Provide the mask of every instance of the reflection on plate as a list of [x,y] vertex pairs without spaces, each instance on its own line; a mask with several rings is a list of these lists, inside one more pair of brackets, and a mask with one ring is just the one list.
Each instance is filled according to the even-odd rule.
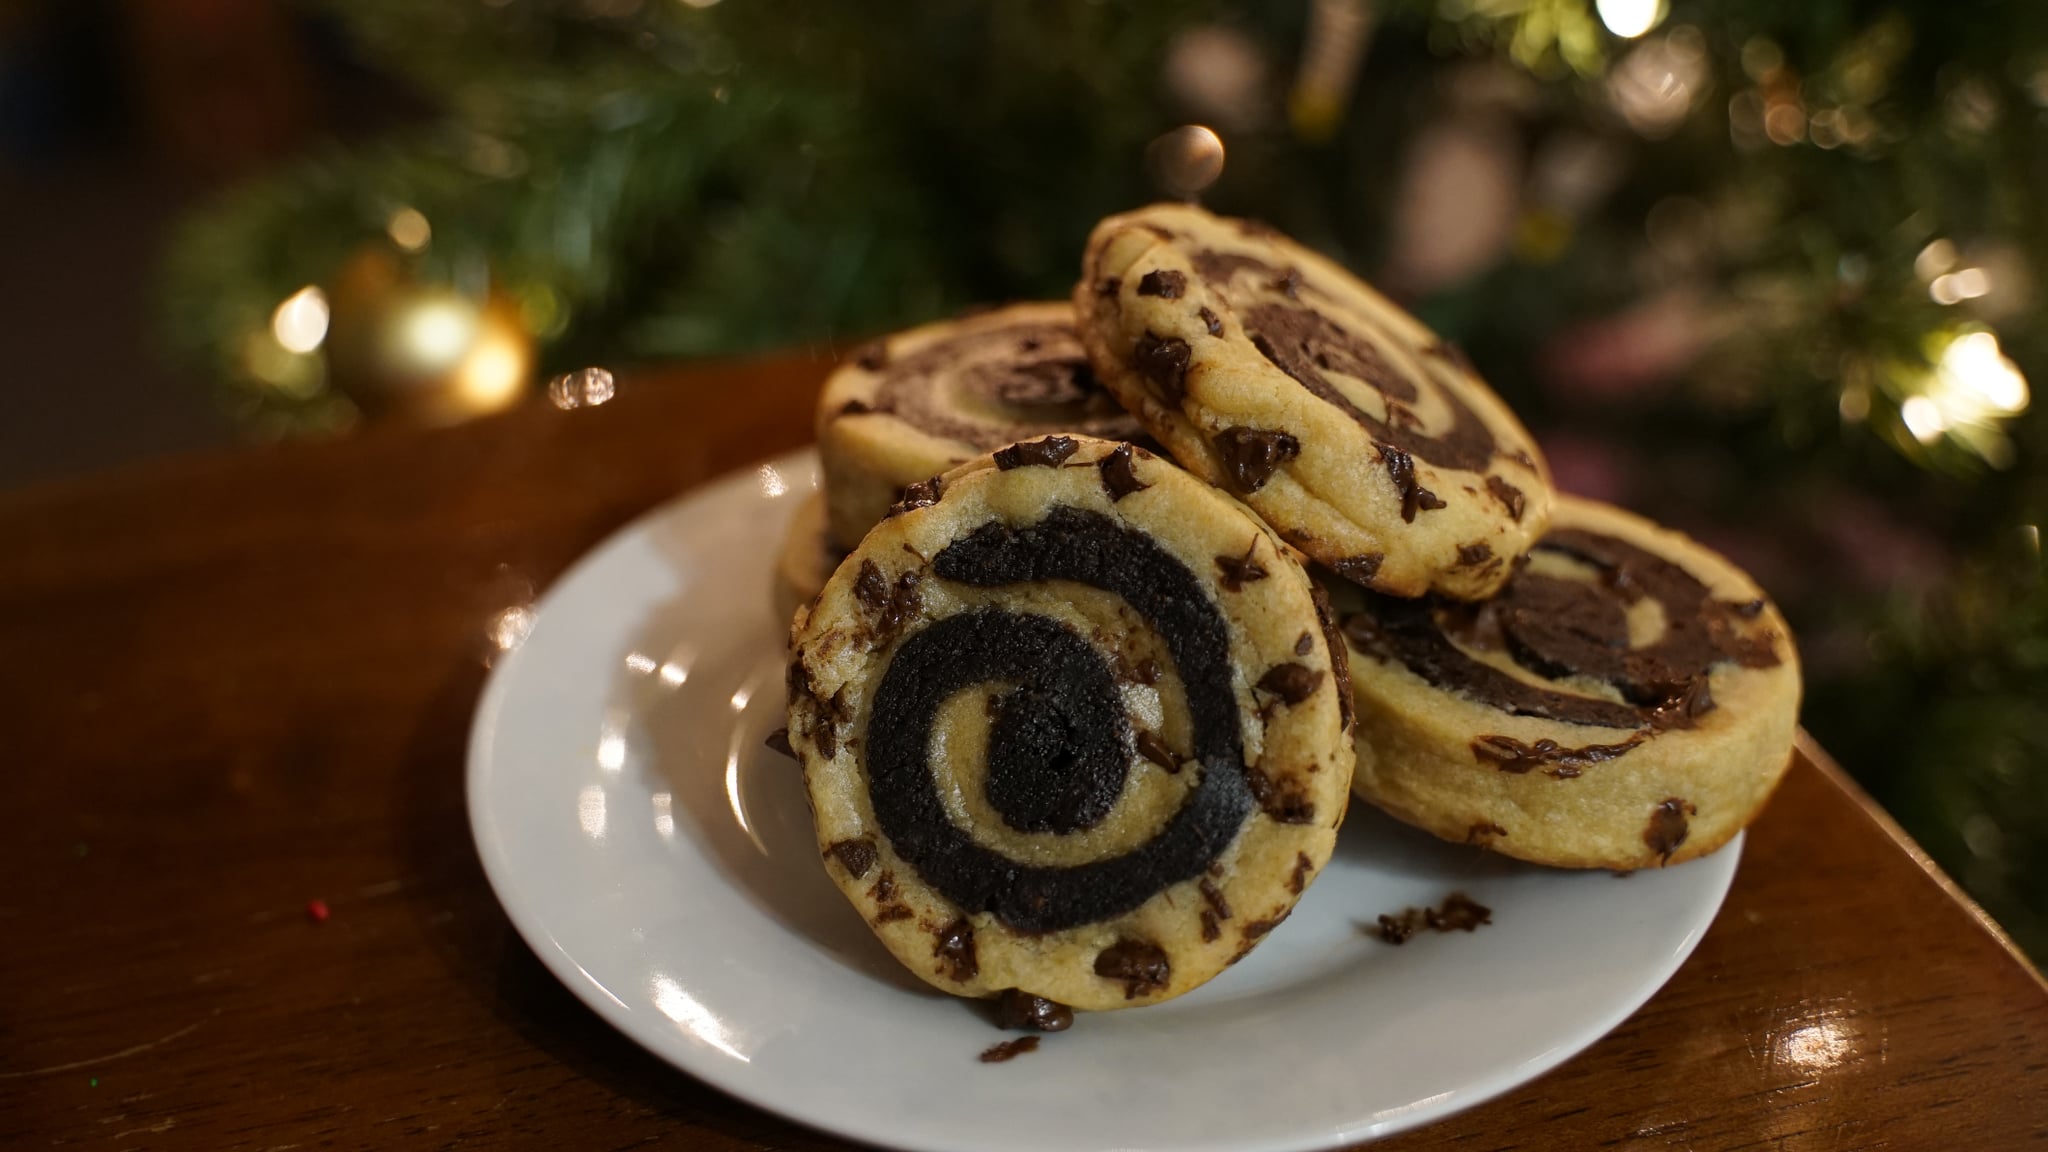
[[[762,744],[782,722],[786,622],[777,610],[774,563],[787,517],[816,483],[815,457],[806,451],[699,489],[623,529],[569,572],[540,603],[524,641],[497,664],[472,732],[468,788],[473,830],[489,877],[518,930],[557,976],[607,1021],[677,1067],[750,1102],[819,1128],[890,1147],[957,1150],[1046,1148],[1307,1149],[1346,1143],[1428,1122],[1539,1076],[1621,1022],[1673,973],[1711,922],[1735,870],[1741,841],[1703,861],[1633,877],[1545,871],[1428,838],[1355,804],[1334,858],[1287,923],[1242,963],[1187,997],[1141,1011],[1090,1015],[1011,1063],[981,1064],[978,1053],[1004,1038],[976,1006],[937,994],[897,966],[822,873],[796,766]],[[1394,948],[1366,931],[1379,914],[1437,902],[1456,889],[1493,908],[1493,923],[1474,934],[1425,934]]]

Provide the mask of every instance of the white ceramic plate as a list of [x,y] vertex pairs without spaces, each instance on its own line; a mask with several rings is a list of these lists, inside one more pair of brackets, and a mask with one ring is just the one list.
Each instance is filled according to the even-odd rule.
[[[608,1022],[674,1065],[740,1098],[809,1125],[883,1146],[951,1151],[1033,1149],[1318,1149],[1423,1124],[1530,1080],[1578,1052],[1627,1017],[1673,974],[1712,921],[1737,865],[1741,841],[1702,861],[1630,877],[1540,870],[1430,839],[1354,804],[1334,858],[1287,923],[1245,961],[1190,995],[1151,1009],[1089,1016],[1010,1063],[981,1064],[977,1054],[1003,1037],[976,1006],[937,994],[898,967],[823,874],[795,765],[762,745],[783,720],[786,623],[775,610],[774,557],[791,511],[815,485],[816,457],[803,452],[721,480],[640,518],[586,557],[539,603],[524,642],[500,660],[482,698],[472,735],[468,783],[473,830],[487,873],[514,924],[550,969]],[[1396,948],[1362,932],[1380,913],[1435,903],[1459,889],[1491,908],[1494,922],[1472,934],[1423,934]]]

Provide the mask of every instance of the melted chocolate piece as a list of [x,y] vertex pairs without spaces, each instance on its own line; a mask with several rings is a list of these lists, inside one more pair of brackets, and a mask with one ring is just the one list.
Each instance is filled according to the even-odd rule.
[[1277,697],[1289,705],[1298,705],[1311,696],[1324,683],[1325,673],[1321,670],[1312,670],[1299,663],[1289,662],[1271,667],[1257,682],[1256,687]]
[[1120,292],[1122,282],[1119,277],[1107,277],[1097,285],[1097,294],[1104,297],[1116,297]]
[[[1747,667],[1770,667],[1779,662],[1775,634],[1742,630],[1735,614],[1711,599],[1706,586],[1675,563],[1619,539],[1578,529],[1556,529],[1535,547],[1568,554],[1600,570],[1599,581],[1568,580],[1520,570],[1494,600],[1476,607],[1367,594],[1368,612],[1345,622],[1346,633],[1361,648],[1398,661],[1436,687],[1459,692],[1509,713],[1605,727],[1663,729],[1688,726],[1714,707],[1708,679],[1712,666],[1729,660]],[[1624,699],[1615,701],[1534,686],[1469,656],[1452,642],[1453,636],[1475,648],[1504,647],[1519,664],[1552,679],[1578,674],[1611,683]],[[1666,629],[1653,644],[1630,647],[1626,606],[1646,596],[1662,606]]]
[[1295,656],[1308,656],[1313,650],[1313,634],[1305,630],[1298,638],[1294,648]]
[[1229,920],[1232,916],[1232,910],[1221,890],[1214,884],[1211,878],[1205,876],[1199,882],[1198,889],[1209,910],[1217,920]]
[[1135,743],[1138,751],[1144,758],[1171,774],[1177,774],[1181,769],[1180,763],[1166,744],[1155,732],[1140,730],[1137,735]]
[[1369,586],[1376,575],[1384,560],[1384,555],[1377,553],[1367,553],[1343,558],[1331,563],[1330,567],[1339,575],[1346,579],[1363,586]]
[[1124,982],[1126,1000],[1166,987],[1170,981],[1171,969],[1167,953],[1157,945],[1147,942],[1124,939],[1103,950],[1096,958],[1093,971],[1100,977]]
[[770,733],[764,741],[766,747],[784,756],[794,759],[796,754],[789,740],[789,728],[781,727]]
[[1665,862],[1686,842],[1689,834],[1689,816],[1697,813],[1697,806],[1682,799],[1674,797],[1662,801],[1652,809],[1643,838],[1644,843]]
[[1765,607],[1765,601],[1761,599],[1754,599],[1746,602],[1729,604],[1727,610],[1745,620],[1753,620],[1760,616]]
[[854,587],[854,598],[873,619],[874,638],[879,642],[885,642],[896,634],[908,620],[914,618],[921,609],[920,576],[915,572],[903,572],[892,586],[880,569],[872,560],[863,559]]
[[1648,736],[1644,733],[1637,734],[1618,744],[1565,747],[1546,737],[1531,744],[1504,735],[1482,735],[1471,741],[1470,747],[1478,760],[1510,774],[1523,774],[1540,767],[1554,779],[1568,779],[1580,776],[1585,768],[1618,758],[1641,744]]
[[1300,290],[1303,285],[1303,279],[1298,268],[1290,266],[1271,284],[1272,288],[1291,300],[1298,299]]
[[1242,927],[1242,936],[1246,945],[1254,944],[1284,921],[1291,913],[1291,909],[1280,911],[1273,916],[1248,922]]
[[1132,446],[1125,442],[1097,461],[1104,486],[1113,502],[1119,501],[1127,495],[1147,489],[1151,485],[1138,481],[1135,471]]
[[1185,288],[1185,276],[1178,271],[1166,270],[1157,270],[1147,273],[1142,277],[1136,291],[1138,296],[1153,296],[1165,299],[1177,299],[1183,295]]
[[1475,822],[1468,828],[1465,843],[1486,846],[1494,840],[1508,835],[1507,830],[1500,825],[1490,822]]
[[1423,908],[1409,907],[1394,915],[1379,914],[1376,925],[1371,931],[1384,942],[1395,945],[1403,944],[1422,928],[1440,932],[1460,931],[1471,932],[1491,922],[1489,908],[1474,901],[1461,892],[1453,892],[1438,908]]
[[1403,522],[1413,522],[1419,510],[1436,510],[1445,507],[1445,503],[1432,492],[1421,486],[1415,475],[1413,458],[1409,453],[1388,445],[1380,445],[1382,459],[1401,497]]
[[1133,351],[1133,362],[1140,374],[1153,383],[1170,405],[1178,406],[1185,395],[1185,383],[1191,352],[1189,345],[1178,337],[1160,338],[1149,331],[1137,341]]
[[1314,866],[1311,860],[1303,853],[1298,852],[1295,864],[1288,883],[1289,891],[1297,896],[1301,894],[1306,886],[1308,873],[1313,870]]
[[1320,583],[1312,582],[1310,587],[1313,604],[1329,651],[1343,730],[1351,732],[1354,721],[1354,706],[1347,648],[1337,624],[1334,611],[1327,593]]
[[1477,566],[1493,558],[1492,546],[1484,542],[1467,545],[1461,545],[1458,549],[1460,566]]
[[1220,319],[1210,308],[1204,306],[1198,309],[1197,315],[1203,322],[1209,334],[1213,336],[1221,335],[1223,325]]
[[910,511],[936,504],[942,496],[943,480],[942,476],[934,476],[926,480],[915,482],[905,487],[899,500],[890,507],[885,519],[892,518]]
[[1215,913],[1209,910],[1204,910],[1200,913],[1201,937],[1205,942],[1212,942],[1220,938],[1221,932],[1220,924]]
[[1211,441],[1226,474],[1240,491],[1248,493],[1258,491],[1283,464],[1299,457],[1301,449],[1299,440],[1290,433],[1242,427],[1231,427],[1217,434]]
[[868,890],[868,896],[878,904],[893,901],[897,895],[897,888],[892,871],[885,869],[878,877],[875,883]]
[[1023,1054],[1035,1051],[1040,1047],[1040,1036],[1024,1036],[996,1044],[981,1052],[977,1060],[983,1063],[1003,1063]]
[[1287,824],[1308,824],[1314,822],[1314,809],[1312,801],[1282,788],[1280,784],[1256,767],[1247,767],[1244,771],[1245,779],[1253,797],[1264,812],[1276,822]]
[[865,414],[875,411],[870,405],[858,399],[846,401],[839,410],[838,415],[842,416]]
[[1153,628],[1178,670],[1192,723],[1188,757],[1201,765],[1200,778],[1154,838],[1121,855],[1066,867],[1043,867],[1016,861],[979,844],[947,817],[927,764],[930,732],[939,706],[957,692],[981,682],[1038,687],[1030,706],[1065,709],[1063,716],[1095,715],[1098,707],[1059,703],[1060,697],[1096,696],[1109,727],[1069,723],[1069,734],[1081,743],[1051,765],[1061,777],[1048,788],[1097,788],[1086,779],[1097,774],[1120,781],[1128,768],[1129,737],[1115,680],[1102,656],[1068,626],[1051,618],[987,608],[948,617],[911,634],[896,650],[874,694],[866,731],[869,796],[882,834],[927,883],[966,913],[988,911],[1022,932],[1048,932],[1108,919],[1136,908],[1165,887],[1198,876],[1236,836],[1254,803],[1245,773],[1227,624],[1194,574],[1150,538],[1098,513],[1060,506],[1026,529],[991,522],[938,553],[932,567],[939,578],[985,588],[1070,579],[1117,595]]
[[1437,908],[1426,912],[1425,921],[1429,928],[1440,932],[1457,931],[1474,932],[1478,927],[1490,924],[1490,908],[1480,904],[1459,892],[1454,892]]
[[830,701],[820,698],[802,662],[793,660],[788,667],[787,681],[793,716],[800,713],[809,719],[807,732],[819,754],[828,760],[835,757],[838,749],[837,725],[845,720],[844,709],[837,695]]
[[1499,500],[1515,522],[1519,523],[1524,515],[1526,504],[1526,497],[1522,491],[1498,476],[1489,475],[1486,480],[1488,491]]
[[886,905],[878,909],[874,921],[877,925],[913,919],[916,915],[908,906],[899,902]]
[[1148,686],[1157,684],[1160,674],[1160,669],[1156,660],[1148,657],[1139,661],[1132,669],[1132,677],[1136,683]]
[[1035,441],[1018,443],[996,451],[993,458],[999,470],[1009,470],[1020,467],[1031,466],[1055,467],[1061,464],[1077,450],[1079,444],[1070,437],[1054,435]]
[[[839,862],[849,875],[856,879],[864,878],[874,865],[878,857],[875,845],[868,837],[836,841],[827,850],[828,854]],[[890,890],[893,894],[893,878],[890,883]]]
[[855,355],[856,364],[865,371],[876,372],[887,366],[889,359],[887,344],[883,341],[875,341],[859,349]]
[[1006,1030],[1031,1030],[1043,1032],[1059,1032],[1068,1029],[1073,1023],[1073,1010],[1068,1006],[1047,998],[1012,988],[1002,992],[996,999],[995,1014],[997,1026]]
[[972,980],[979,972],[973,926],[963,917],[955,920],[939,931],[934,944],[933,954],[940,962],[938,972],[956,981]]
[[1245,584],[1265,579],[1269,574],[1265,568],[1252,559],[1258,544],[1256,536],[1243,557],[1217,556],[1215,561],[1221,573],[1220,580],[1226,589],[1233,592],[1241,592]]

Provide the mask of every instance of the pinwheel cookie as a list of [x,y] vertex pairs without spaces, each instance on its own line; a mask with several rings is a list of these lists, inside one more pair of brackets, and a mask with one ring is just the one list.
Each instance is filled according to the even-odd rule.
[[1075,299],[1084,340],[1098,376],[1184,466],[1243,498],[1300,551],[1357,583],[1391,594],[1479,598],[1497,589],[1546,524],[1551,498],[1547,472],[1530,437],[1459,352],[1342,268],[1259,224],[1213,216],[1193,206],[1160,205],[1101,221],[1090,238]]
[[1478,604],[1389,598],[1331,582],[1348,642],[1359,717],[1355,791],[1385,810],[1438,835],[1543,864],[1624,870],[1673,863],[1714,851],[1756,816],[1788,765],[1800,696],[1798,657],[1785,622],[1745,573],[1688,538],[1606,505],[1561,496],[1549,531],[1499,594]]
[[1243,506],[1167,462],[1128,444],[1056,435],[1011,446],[916,486],[845,562],[793,629],[789,719],[828,873],[898,959],[937,988],[966,997],[1029,997],[1095,1011],[1155,1003],[1196,988],[1250,949],[1283,918],[1329,857],[1347,803],[1352,757],[1341,647],[1304,571]]
[[1094,380],[1075,333],[1071,305],[1060,302],[1017,304],[896,334],[866,347],[829,379],[819,401],[816,422],[833,541],[843,550],[851,550],[890,507],[903,488],[998,447],[1047,433],[1074,432],[1121,440],[1139,436],[1142,430]]

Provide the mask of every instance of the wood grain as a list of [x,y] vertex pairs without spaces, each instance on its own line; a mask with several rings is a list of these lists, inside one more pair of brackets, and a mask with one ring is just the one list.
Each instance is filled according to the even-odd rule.
[[[463,748],[497,613],[528,601],[574,558],[626,520],[697,481],[806,440],[822,359],[800,357],[627,376],[612,404],[565,413],[539,406],[443,433],[372,432],[348,441],[178,462],[0,498],[0,713],[8,756],[0,785],[0,1147],[567,1147],[812,1148],[841,1146],[701,1087],[613,1033],[550,977],[515,935],[486,886],[469,842],[462,797]],[[1690,962],[1641,1012],[1585,1054],[1500,1100],[1382,1145],[1394,1149],[1653,1149],[2012,1147],[2048,1139],[2048,987],[1817,751],[1808,752],[1756,828],[1729,902]]]

